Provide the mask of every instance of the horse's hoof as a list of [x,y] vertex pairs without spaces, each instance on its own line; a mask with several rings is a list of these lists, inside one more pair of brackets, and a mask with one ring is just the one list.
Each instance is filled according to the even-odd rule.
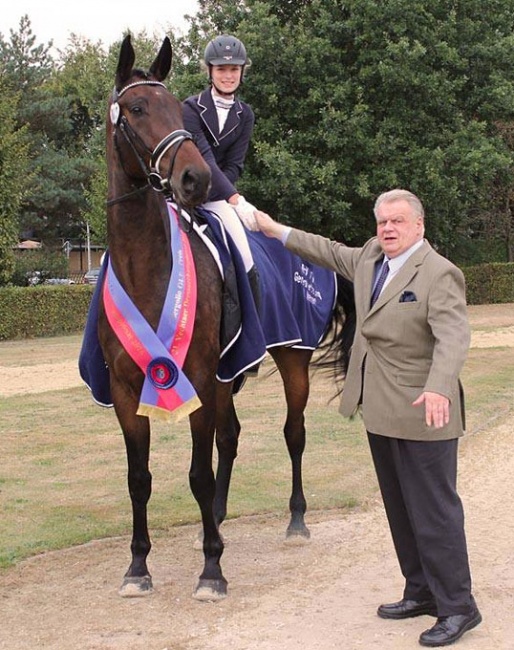
[[198,585],[193,593],[193,599],[204,602],[215,602],[224,599],[227,595],[227,583],[225,579],[214,580],[200,579]]
[[289,546],[302,546],[308,544],[310,541],[310,533],[309,528],[305,527],[301,529],[288,529],[286,533],[285,544]]
[[150,595],[153,591],[152,577],[149,575],[141,577],[125,577],[121,587],[118,592],[121,597],[126,598],[144,597]]

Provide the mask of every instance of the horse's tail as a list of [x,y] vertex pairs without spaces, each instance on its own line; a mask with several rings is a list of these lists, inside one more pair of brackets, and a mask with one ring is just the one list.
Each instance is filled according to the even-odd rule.
[[348,366],[355,333],[356,317],[353,283],[337,274],[337,295],[336,306],[334,310],[331,325],[328,329],[319,347],[319,354],[313,363],[314,368],[326,371],[333,377],[336,385],[336,396],[341,393]]

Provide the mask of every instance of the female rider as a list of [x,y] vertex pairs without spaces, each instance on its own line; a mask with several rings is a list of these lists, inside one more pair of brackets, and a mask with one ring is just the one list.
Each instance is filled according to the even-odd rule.
[[219,216],[241,254],[254,296],[259,296],[257,272],[242,223],[250,230],[257,230],[254,214],[255,209],[234,187],[242,172],[254,124],[254,114],[250,106],[236,97],[236,93],[243,79],[245,67],[249,65],[245,47],[239,39],[229,35],[222,35],[211,40],[205,50],[203,63],[209,78],[209,87],[199,94],[186,99],[183,104],[184,126],[194,136],[196,144],[211,169],[211,187],[207,203],[203,206]]

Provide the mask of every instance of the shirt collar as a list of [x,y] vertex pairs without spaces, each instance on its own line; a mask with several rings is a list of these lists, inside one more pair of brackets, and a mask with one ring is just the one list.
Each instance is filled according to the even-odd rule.
[[396,273],[405,263],[409,259],[411,255],[423,245],[424,241],[425,240],[421,239],[405,251],[396,257],[390,259],[386,256],[384,256],[384,261],[389,261],[389,266],[390,272]]

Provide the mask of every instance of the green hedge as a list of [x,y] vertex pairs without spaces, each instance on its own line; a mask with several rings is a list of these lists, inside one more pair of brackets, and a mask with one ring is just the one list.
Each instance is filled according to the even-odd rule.
[[80,333],[84,328],[93,287],[86,285],[57,285],[53,286],[17,287],[0,287],[0,340],[55,336]]
[[[0,287],[0,340],[19,339],[82,333],[84,327],[93,288],[87,285],[58,285],[52,286],[18,287]],[[466,278],[468,304],[514,303],[514,263],[503,264],[495,263],[462,268]]]
[[467,301],[469,305],[504,303],[514,303],[514,263],[490,263],[467,267],[462,269],[466,279],[467,293]]

